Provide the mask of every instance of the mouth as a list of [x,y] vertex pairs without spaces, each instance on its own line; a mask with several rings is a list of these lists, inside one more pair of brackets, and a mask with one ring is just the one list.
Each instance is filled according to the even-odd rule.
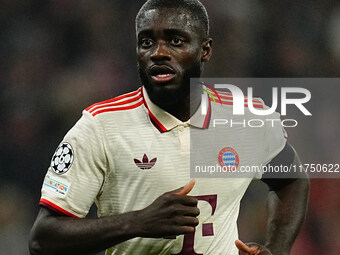
[[173,69],[165,65],[155,66],[157,65],[155,65],[150,68],[150,72],[151,78],[155,81],[159,83],[163,83],[168,82],[173,79],[176,75]]

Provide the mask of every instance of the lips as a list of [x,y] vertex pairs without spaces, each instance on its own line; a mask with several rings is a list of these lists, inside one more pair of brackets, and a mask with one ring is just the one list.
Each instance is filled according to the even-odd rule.
[[171,80],[176,76],[175,72],[171,67],[164,65],[155,65],[150,68],[150,74],[153,80],[157,82],[167,82]]

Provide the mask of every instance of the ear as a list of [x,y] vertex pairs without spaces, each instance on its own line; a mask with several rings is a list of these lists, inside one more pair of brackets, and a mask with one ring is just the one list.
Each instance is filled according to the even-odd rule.
[[213,40],[210,38],[208,38],[203,42],[202,47],[202,51],[201,60],[202,62],[206,62],[209,61],[210,58],[212,53],[212,48]]

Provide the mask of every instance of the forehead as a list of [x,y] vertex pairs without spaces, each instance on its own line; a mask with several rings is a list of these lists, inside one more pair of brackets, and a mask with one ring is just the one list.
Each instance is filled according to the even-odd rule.
[[197,34],[200,32],[200,23],[192,17],[192,15],[190,11],[183,9],[175,9],[163,8],[161,9],[154,9],[146,11],[137,22],[136,27],[136,31],[137,35],[144,31],[152,31],[172,29],[178,30],[182,30],[188,33]]

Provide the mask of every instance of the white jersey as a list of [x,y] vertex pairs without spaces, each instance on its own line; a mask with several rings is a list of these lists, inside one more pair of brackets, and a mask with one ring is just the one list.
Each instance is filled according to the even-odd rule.
[[[43,184],[40,204],[70,216],[84,218],[92,204],[96,202],[99,217],[118,214],[130,211],[143,209],[165,192],[179,188],[190,181],[190,129],[206,132],[214,112],[220,105],[210,104],[208,115],[201,115],[199,111],[187,122],[180,121],[151,102],[144,88],[91,106],[84,111],[82,117],[68,133],[54,154]],[[106,254],[190,254],[214,255],[218,254],[235,255],[239,253],[233,242],[238,239],[237,224],[240,202],[252,178],[196,178],[196,184],[189,195],[197,196],[200,212],[199,223],[194,234],[178,237],[174,239],[135,238],[117,245],[107,250]],[[211,149],[215,154],[216,163],[226,162],[219,157],[219,153],[230,153],[227,148],[232,148],[238,152],[233,164],[239,167],[243,164],[243,159],[254,158],[252,151],[257,150],[256,163],[266,164],[282,150],[286,142],[281,128],[275,129],[250,129],[246,131],[245,138],[252,137],[252,142],[242,138],[237,140],[238,145],[230,144],[221,145],[211,144]],[[235,148],[251,147],[247,150],[239,150]],[[227,103],[223,107],[230,108]],[[239,135],[234,132],[233,137]]]

